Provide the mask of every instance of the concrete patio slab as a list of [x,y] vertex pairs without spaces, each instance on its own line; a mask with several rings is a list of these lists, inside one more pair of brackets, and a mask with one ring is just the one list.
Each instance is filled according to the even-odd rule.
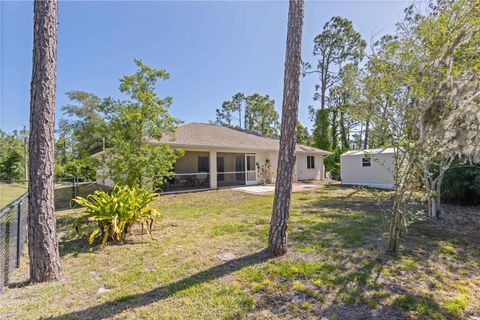
[[[254,194],[272,194],[274,193],[275,185],[271,184],[272,185],[257,185],[240,187],[234,188],[234,190],[238,190],[244,192]],[[311,190],[316,189],[322,187],[322,184],[315,183],[295,182],[294,181],[292,188],[293,192],[300,191]]]

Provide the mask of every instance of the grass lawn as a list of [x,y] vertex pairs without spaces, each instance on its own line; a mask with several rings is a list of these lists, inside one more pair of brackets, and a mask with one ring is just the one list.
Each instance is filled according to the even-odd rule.
[[224,190],[178,195],[163,196],[157,203],[164,215],[153,235],[153,240],[137,231],[125,244],[103,247],[87,245],[86,237],[79,238],[67,227],[81,210],[58,212],[58,225],[64,279],[57,283],[29,284],[27,259],[23,259],[23,265],[13,276],[13,282],[0,299],[0,318],[27,319],[39,318],[58,319],[240,319],[292,319],[296,318],[313,319],[422,319],[471,318],[480,315],[480,213],[478,208],[450,207],[439,223],[420,222],[411,228],[399,257],[394,258],[383,255],[384,238],[382,219],[370,194],[361,190],[326,184],[319,189],[294,193],[289,228],[290,252],[280,259],[271,259],[261,250],[266,246],[272,199],[271,195],[254,195],[232,190]]
[[12,183],[10,184],[4,183],[0,183],[0,209],[7,205],[19,197],[27,191],[27,184]]

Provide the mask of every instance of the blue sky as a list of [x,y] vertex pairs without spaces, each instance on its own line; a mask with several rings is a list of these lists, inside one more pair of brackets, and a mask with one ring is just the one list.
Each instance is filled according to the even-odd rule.
[[[281,109],[287,14],[288,2],[108,2],[69,1],[59,3],[57,86],[57,120],[61,117],[60,106],[69,103],[64,93],[71,90],[82,90],[94,93],[102,97],[108,96],[119,97],[118,88],[120,76],[132,73],[135,69],[133,58],[139,58],[149,65],[167,70],[171,76],[170,80],[159,83],[157,92],[161,96],[173,96],[174,103],[170,110],[173,115],[186,122],[194,121],[205,122],[215,119],[215,109],[237,92],[268,94],[274,98],[277,111]],[[5,2],[1,1],[1,114],[0,123],[1,129],[8,132],[28,126],[29,108],[29,92],[32,64],[32,38],[33,6],[31,2]],[[305,61],[312,61],[313,39],[332,16],[339,15],[352,20],[355,28],[369,43],[371,37],[393,32],[396,22],[401,19],[403,11],[412,1],[320,1],[306,2],[302,56]],[[316,80],[313,75],[301,80],[300,121],[310,127],[307,107],[311,104]]]

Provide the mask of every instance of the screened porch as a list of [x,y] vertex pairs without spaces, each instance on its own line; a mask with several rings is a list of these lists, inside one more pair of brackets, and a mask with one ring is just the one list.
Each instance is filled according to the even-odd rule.
[[183,157],[179,158],[174,166],[175,174],[170,177],[166,177],[163,184],[160,188],[162,192],[174,192],[238,186],[242,186],[256,183],[256,169],[255,154],[218,152],[212,151],[186,151]]

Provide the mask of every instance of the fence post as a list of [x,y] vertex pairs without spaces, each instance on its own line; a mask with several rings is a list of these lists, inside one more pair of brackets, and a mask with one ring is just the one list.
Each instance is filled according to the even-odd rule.
[[[5,239],[2,237],[0,237],[0,295],[4,294],[3,293],[3,289],[5,281],[5,272],[4,268],[5,262],[5,251],[4,253],[5,247]],[[3,227],[1,223],[0,224],[0,230],[4,228]]]
[[8,285],[9,280],[10,262],[10,221],[7,220],[5,224],[5,240],[4,245],[5,243],[4,254],[4,263],[3,268],[4,276],[2,286],[4,286]]
[[21,239],[21,204],[23,200],[19,202],[17,208],[17,230],[16,249],[16,267],[19,268],[20,266],[20,259],[21,251],[20,253]]
[[77,183],[75,175],[73,178],[72,187],[72,197],[69,203],[70,207],[70,208],[74,207],[73,201],[72,200],[76,198],[77,194]]

